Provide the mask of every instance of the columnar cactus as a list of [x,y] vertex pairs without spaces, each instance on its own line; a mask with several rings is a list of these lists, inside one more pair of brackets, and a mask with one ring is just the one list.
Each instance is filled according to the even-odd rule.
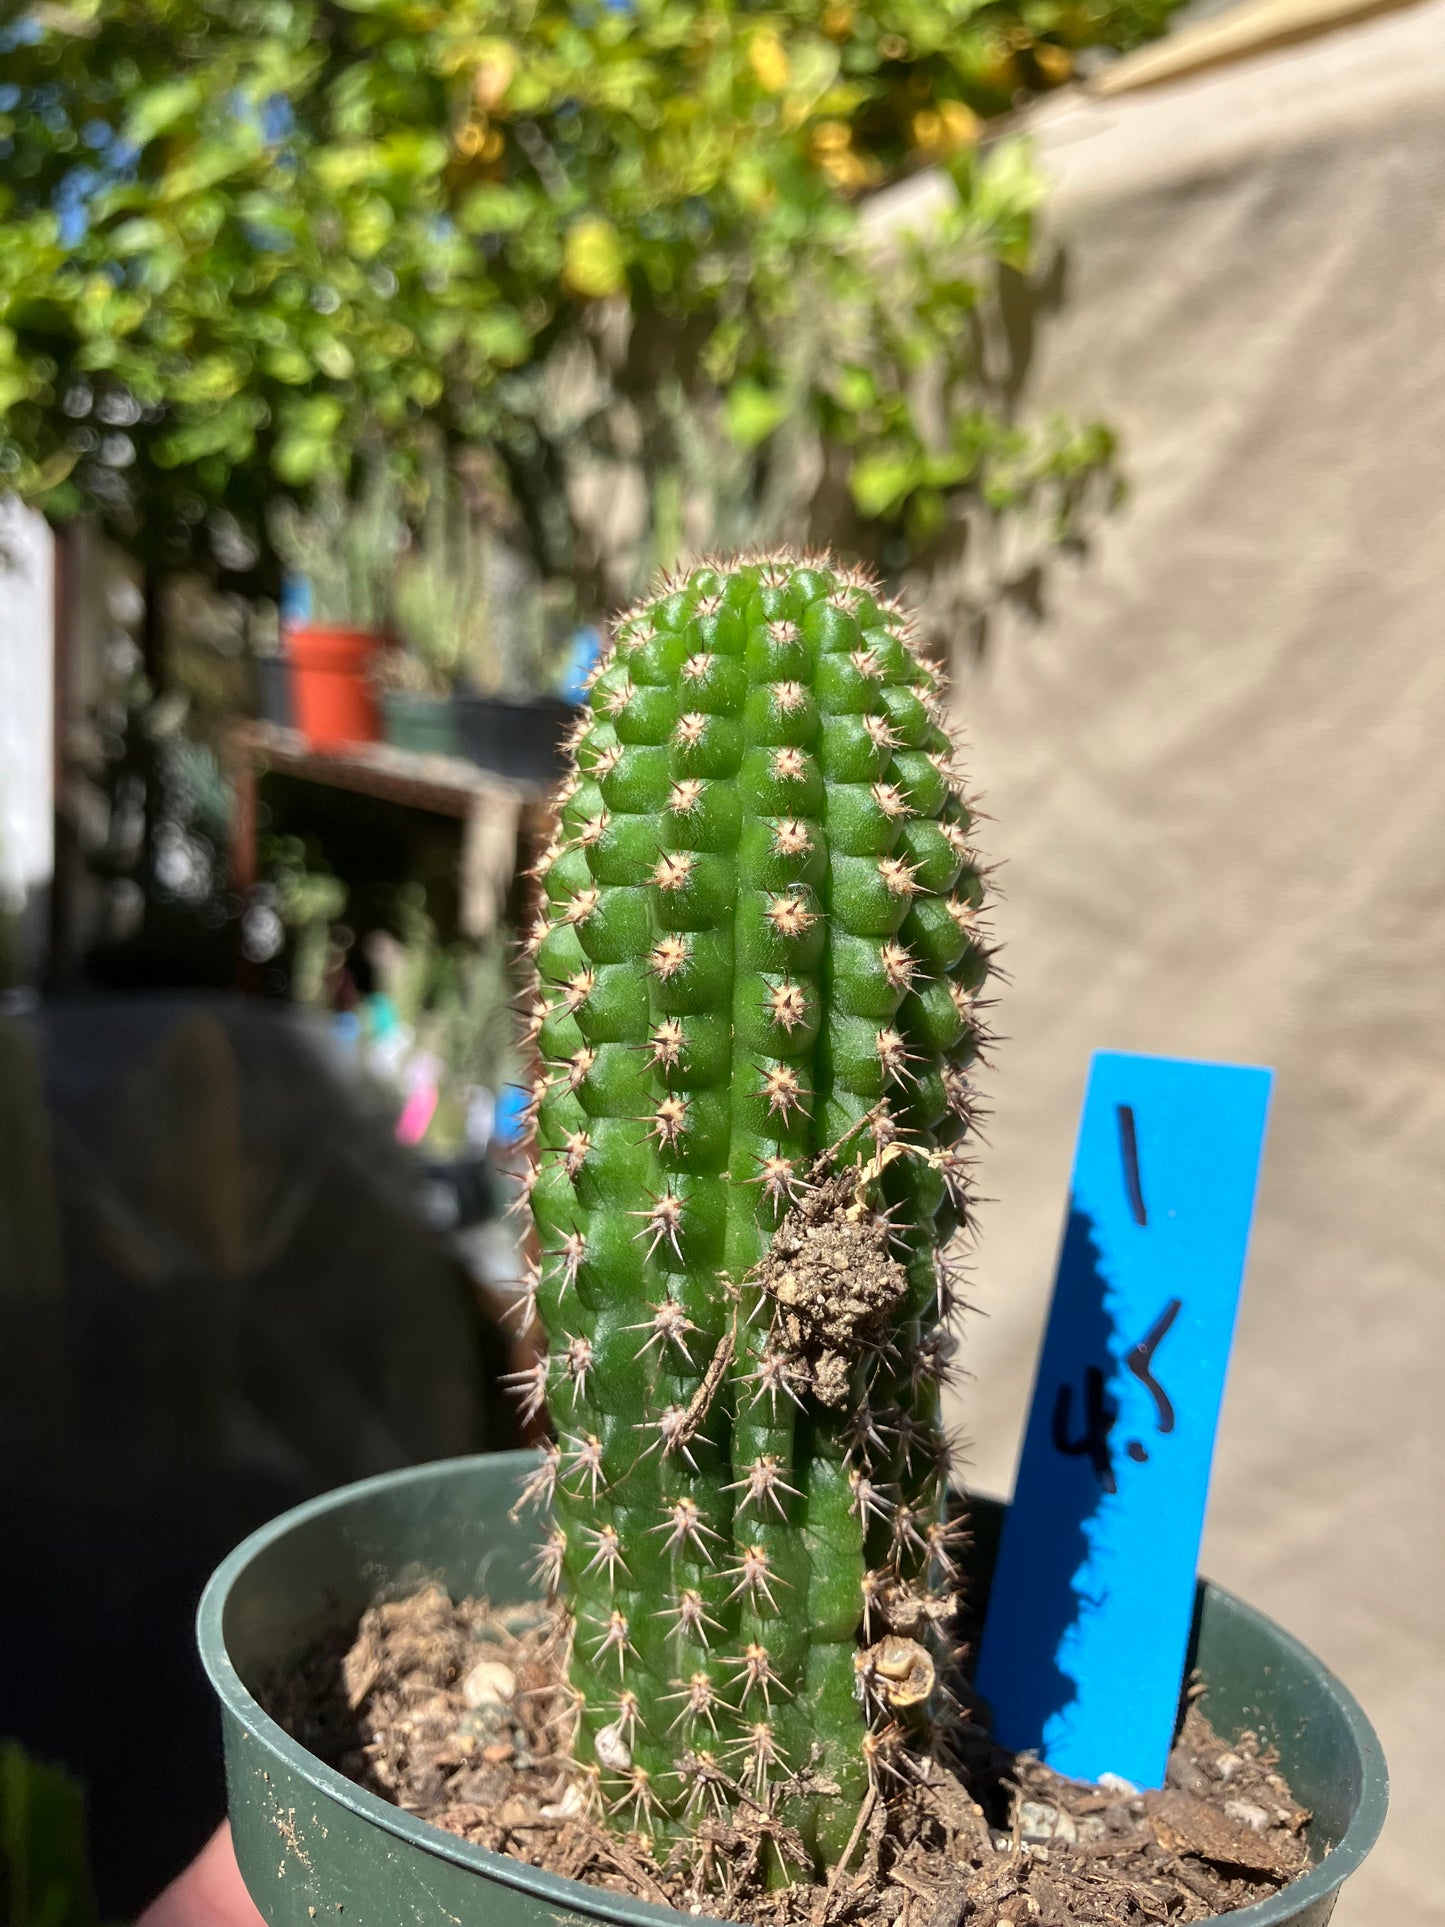
[[949,1285],[938,1254],[964,1216],[970,1069],[982,1042],[974,1000],[988,967],[976,920],[985,889],[933,673],[912,647],[908,620],[861,571],[782,556],[696,567],[621,619],[577,729],[554,842],[539,866],[546,900],[529,945],[537,963],[533,1290],[550,1354],[521,1380],[532,1410],[548,1406],[555,1434],[528,1494],[552,1509],[540,1569],[570,1604],[578,1756],[617,1823],[665,1832],[709,1809],[781,1786],[785,1814],[824,1865],[840,1851],[869,1780],[938,1699],[930,1653],[954,1575],[939,1400],[948,1360]]

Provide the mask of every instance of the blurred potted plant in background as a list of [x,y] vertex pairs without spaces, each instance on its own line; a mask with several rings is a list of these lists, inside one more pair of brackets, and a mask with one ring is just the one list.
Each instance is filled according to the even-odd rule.
[[274,619],[263,628],[257,624],[258,633],[252,642],[251,659],[254,666],[256,712],[261,720],[283,728],[296,728],[296,716],[293,698],[291,666],[285,654],[280,628]]
[[329,478],[318,487],[310,507],[304,511],[284,499],[274,505],[271,517],[272,540],[292,573],[292,605],[282,631],[284,657],[290,668],[292,701],[296,725],[316,749],[380,740],[380,718],[371,679],[388,640],[394,570],[403,541],[398,492],[382,458],[369,458],[357,498],[349,501],[339,482]]
[[572,599],[564,583],[540,584],[510,566],[508,548],[496,535],[497,497],[487,485],[485,460],[464,450],[452,457],[437,447],[424,462],[418,522],[397,559],[391,601],[399,647],[377,662],[388,740],[396,746],[424,752],[466,755],[480,766],[523,781],[550,782],[558,767],[560,737],[573,712],[569,704],[548,692],[556,680],[566,636],[573,627]]
[[424,503],[419,520],[397,558],[392,588],[392,606],[397,647],[377,661],[376,670],[388,742],[399,748],[452,756],[459,750],[454,698],[468,665],[486,648],[488,612],[484,533],[459,477],[443,452],[437,449],[424,469]]
[[471,664],[468,686],[459,694],[456,707],[461,750],[475,765],[516,781],[548,788],[559,776],[563,761],[562,739],[576,712],[571,700],[556,692],[569,646],[579,634],[575,598],[566,580],[530,584],[513,567],[509,550],[493,541],[486,549],[492,618],[486,651]]
[[515,990],[507,969],[505,937],[483,945],[441,942],[419,886],[407,884],[397,894],[398,937],[376,932],[367,946],[377,986],[361,1010],[361,1041],[366,1062],[401,1098],[396,1137],[417,1150],[428,1179],[428,1214],[439,1228],[452,1229],[496,1214],[496,1187],[485,1158],[493,1137],[498,1094],[514,1079],[518,1068],[511,1008]]
[[262,880],[242,917],[241,942],[246,961],[259,967],[284,958],[290,1000],[310,1010],[323,1011],[332,1007],[334,980],[350,942],[350,934],[339,924],[348,904],[348,889],[303,838],[293,835],[269,835],[260,844]]

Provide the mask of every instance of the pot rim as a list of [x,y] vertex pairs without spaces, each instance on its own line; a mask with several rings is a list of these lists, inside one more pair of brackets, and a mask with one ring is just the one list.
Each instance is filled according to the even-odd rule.
[[[716,1917],[694,1915],[551,1873],[461,1839],[364,1789],[305,1749],[269,1716],[239,1678],[226,1649],[222,1622],[227,1599],[240,1574],[264,1550],[299,1526],[347,1506],[370,1491],[435,1481],[439,1473],[465,1477],[484,1467],[502,1477],[520,1472],[537,1455],[528,1449],[432,1461],[351,1482],[290,1509],[248,1535],[215,1569],[200,1599],[195,1620],[200,1657],[211,1686],[230,1713],[320,1793],[408,1845],[548,1903],[609,1923],[624,1917],[611,1909],[624,1902],[627,1921],[641,1927],[670,1927],[687,1920],[695,1927],[736,1927]],[[1204,1580],[1212,1593],[1225,1598],[1324,1678],[1339,1703],[1361,1770],[1361,1793],[1355,1813],[1341,1838],[1306,1872],[1275,1895],[1227,1915],[1233,1927],[1276,1927],[1335,1891],[1363,1861],[1380,1834],[1388,1803],[1387,1769],[1379,1739],[1350,1690],[1288,1631],[1226,1589]],[[1362,1770],[1374,1760],[1375,1774]]]

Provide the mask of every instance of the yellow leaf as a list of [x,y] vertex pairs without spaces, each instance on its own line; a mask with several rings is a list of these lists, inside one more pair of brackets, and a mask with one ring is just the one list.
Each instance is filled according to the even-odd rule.
[[760,86],[766,91],[774,93],[782,91],[787,86],[790,74],[788,56],[776,31],[771,28],[763,28],[753,35],[748,48],[749,65]]
[[625,285],[625,268],[618,236],[611,223],[600,216],[584,216],[573,224],[567,233],[564,250],[563,279],[574,292],[590,298],[599,298],[618,292]]
[[939,114],[947,140],[951,146],[958,147],[974,143],[979,138],[980,124],[978,116],[963,102],[956,100],[947,100],[940,103]]
[[915,148],[930,156],[947,154],[973,144],[978,137],[979,125],[977,117],[964,103],[954,100],[941,101],[936,110],[922,110],[913,117],[911,131]]
[[48,455],[35,472],[33,486],[36,493],[43,493],[58,486],[67,479],[79,459],[77,453],[71,450],[59,450]]
[[1050,84],[1058,85],[1068,80],[1073,71],[1074,64],[1073,57],[1069,50],[1053,43],[1041,42],[1032,50],[1035,63]]
[[506,40],[484,42],[473,78],[473,94],[477,104],[485,113],[494,113],[499,108],[517,70],[519,62],[516,48]]

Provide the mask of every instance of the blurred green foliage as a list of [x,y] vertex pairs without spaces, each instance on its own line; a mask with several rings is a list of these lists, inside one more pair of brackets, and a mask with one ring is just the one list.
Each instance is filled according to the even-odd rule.
[[350,930],[336,928],[348,905],[347,886],[330,869],[323,857],[300,836],[270,835],[261,840],[259,855],[268,898],[274,903],[275,935],[268,939],[264,955],[274,954],[288,938],[290,946],[290,997],[311,1010],[329,1008],[334,978],[354,937]]
[[308,580],[311,593],[310,619],[319,623],[352,624],[384,631],[390,619],[393,577],[403,536],[402,510],[383,459],[374,451],[355,466],[359,486],[349,501],[339,478],[329,469],[321,473],[306,511],[286,497],[274,502],[267,522],[272,545],[284,563]]
[[[265,502],[348,474],[356,452],[376,435],[404,469],[436,434],[490,451],[499,489],[540,572],[585,583],[598,567],[573,513],[579,472],[642,459],[648,562],[678,543],[687,480],[725,475],[731,499],[767,504],[787,451],[809,436],[850,515],[916,544],[938,526],[959,491],[1003,510],[1031,497],[1066,515],[1078,480],[1110,452],[1102,429],[1018,428],[982,383],[978,311],[1000,267],[1026,268],[1040,184],[1021,146],[978,147],[980,118],[1068,75],[1077,48],[1130,45],[1160,28],[1175,0],[864,0],[831,4],[679,0],[2,0],[0,21],[0,481],[58,517],[92,509],[132,548],[163,565],[209,556],[235,571],[267,558]],[[903,241],[882,270],[861,239],[860,204],[867,191],[927,162],[939,162],[955,190],[926,242]]]
[[14,1740],[0,1739],[0,1919],[9,1927],[97,1927],[87,1843],[83,1793],[64,1771],[37,1763]]
[[469,1113],[479,1090],[494,1094],[520,1074],[514,1016],[517,988],[505,961],[514,944],[510,932],[501,929],[488,943],[457,941],[444,945],[425,906],[424,893],[412,884],[397,890],[397,940],[382,948],[377,976],[395,1016],[410,1038],[409,1049],[435,1059],[437,1101],[421,1143],[428,1154],[443,1158],[460,1155],[469,1143]]

